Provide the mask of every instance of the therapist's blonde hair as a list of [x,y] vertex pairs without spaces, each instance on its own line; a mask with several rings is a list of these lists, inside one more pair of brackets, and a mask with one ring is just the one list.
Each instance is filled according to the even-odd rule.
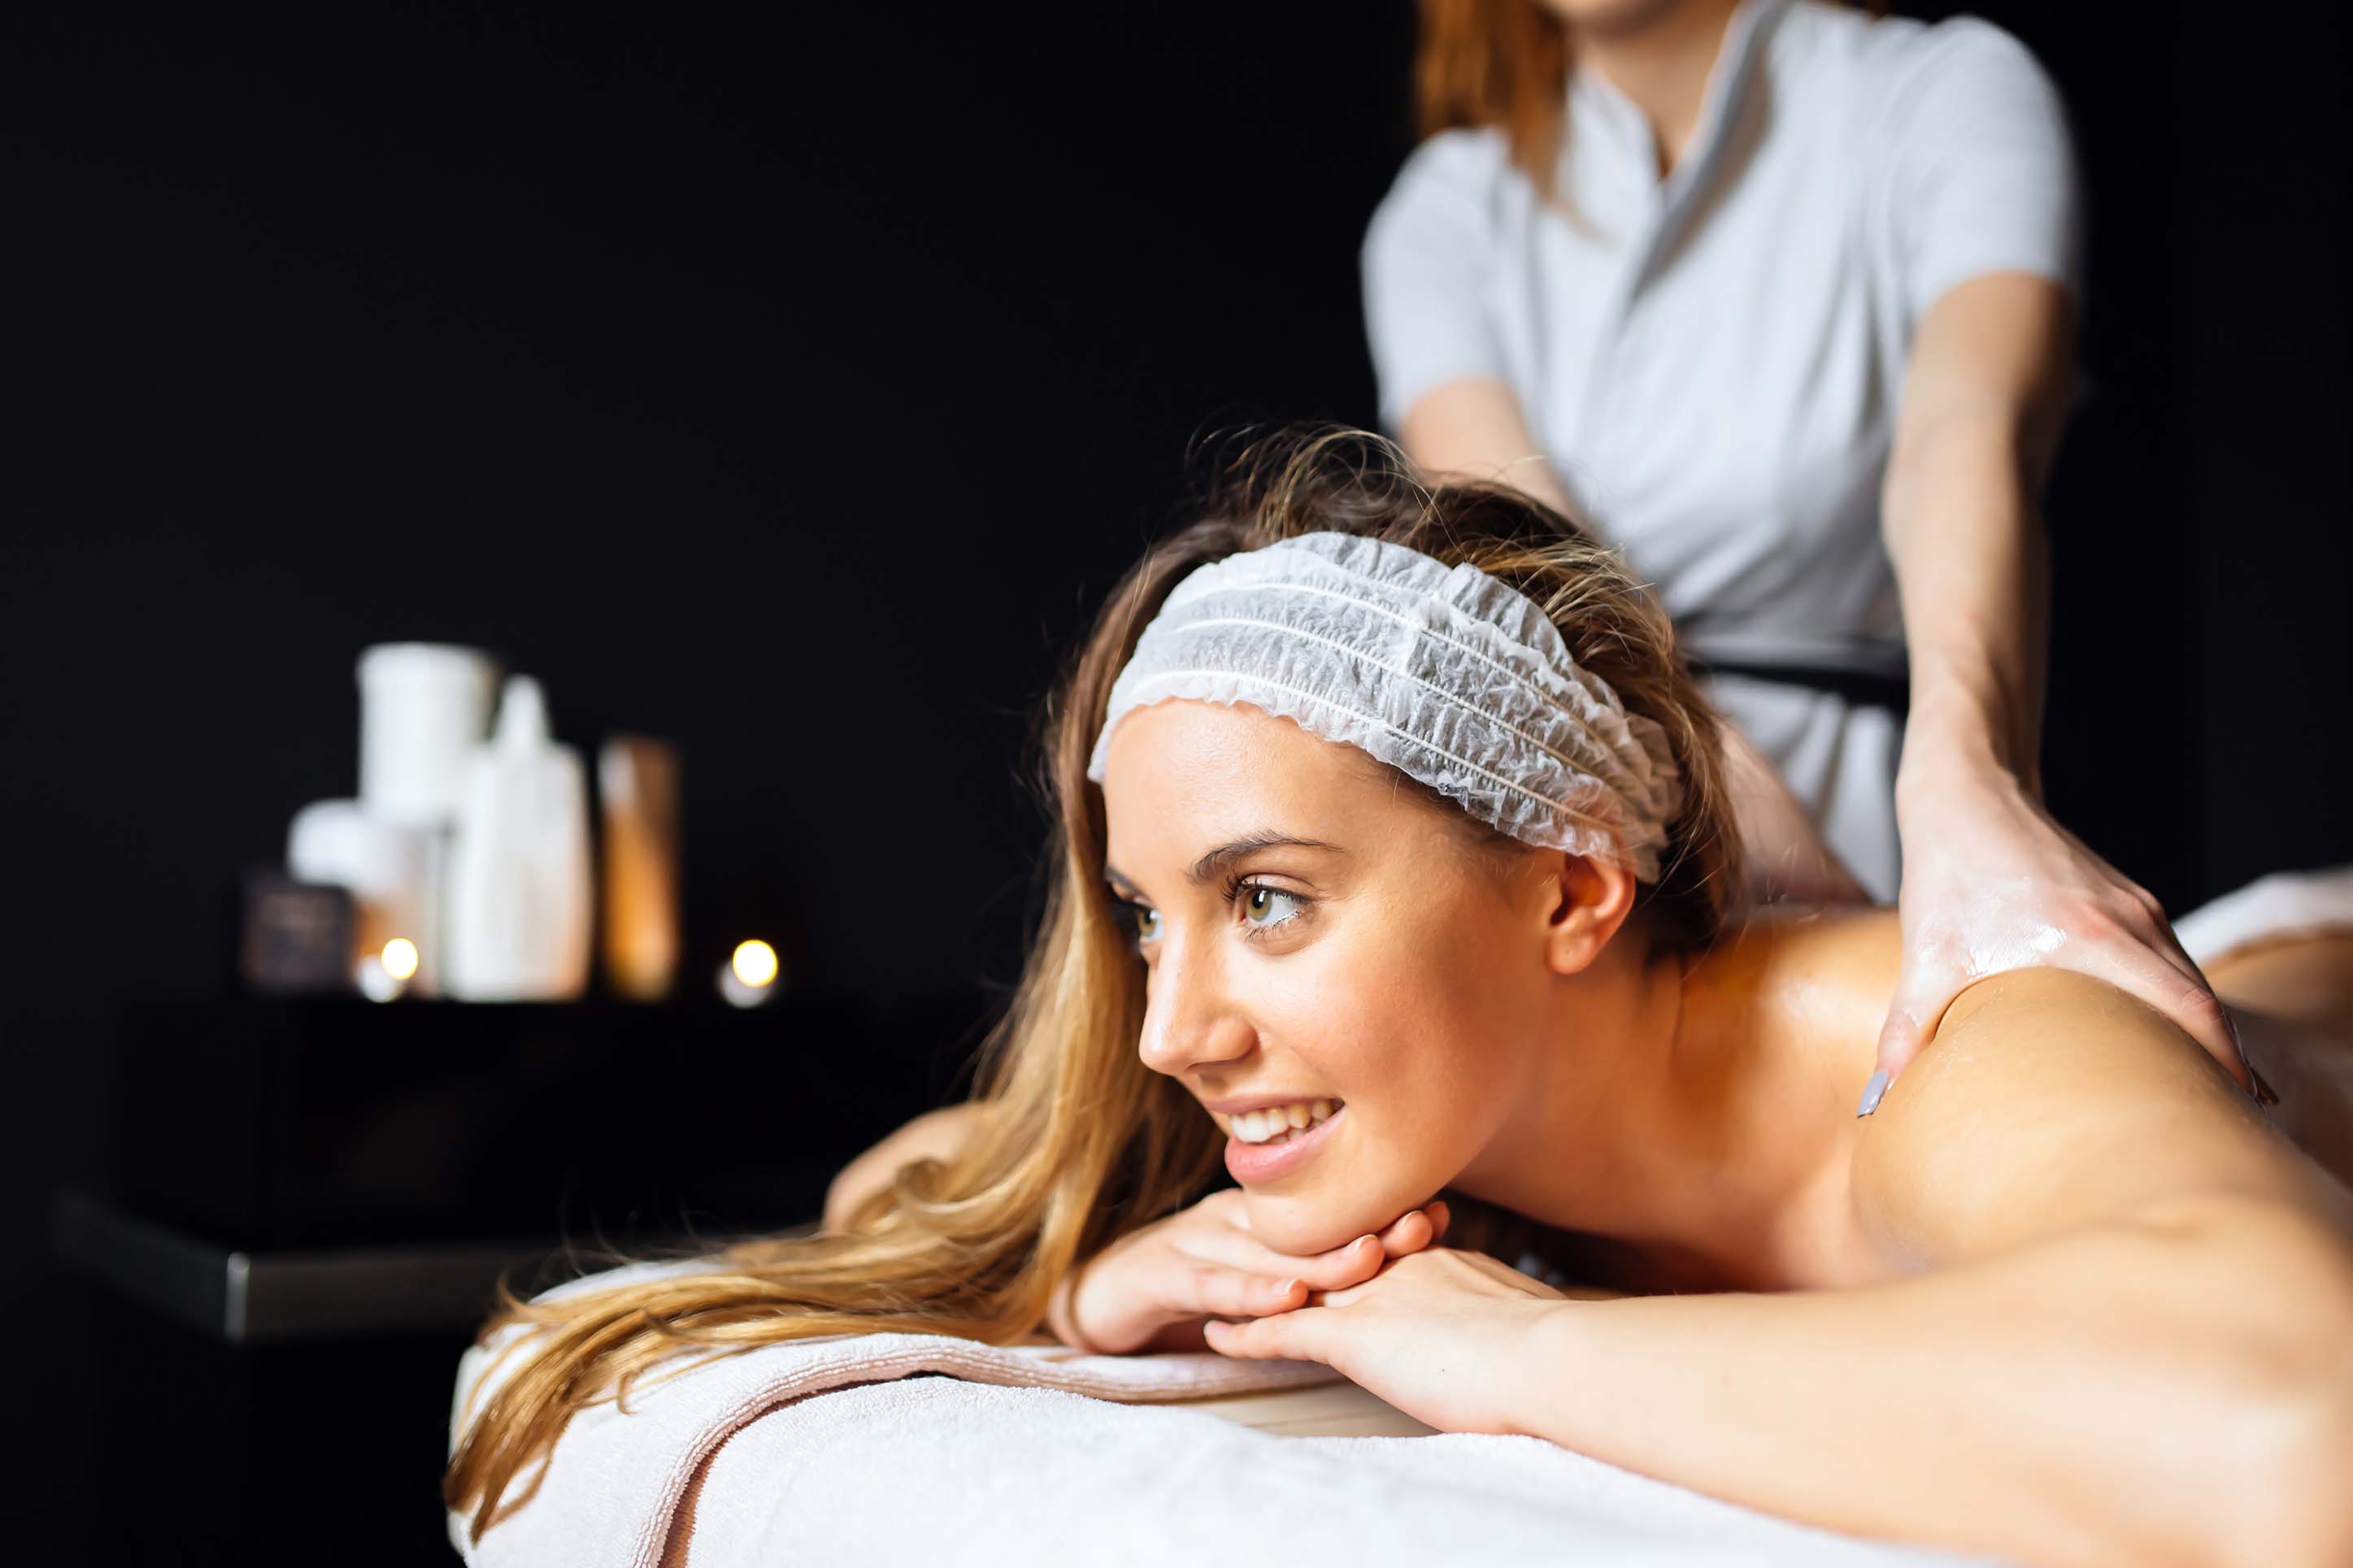
[[[1514,163],[1547,198],[1556,198],[1555,175],[1566,132],[1565,119],[1573,43],[1563,18],[1538,0],[1419,0],[1419,26],[1413,83],[1419,132],[1425,138],[1456,128],[1501,128]],[[1862,8],[1874,16],[1884,10],[1883,0],[1867,0]]]
[[[529,1500],[554,1442],[575,1411],[628,1394],[677,1352],[696,1347],[731,1352],[816,1335],[879,1331],[938,1333],[1006,1344],[1039,1331],[1057,1284],[1122,1236],[1183,1209],[1221,1184],[1223,1135],[1178,1080],[1145,1067],[1136,1049],[1145,1007],[1145,973],[1106,889],[1104,799],[1085,771],[1113,681],[1166,593],[1197,565],[1304,532],[1337,530],[1406,544],[1450,564],[1469,562],[1514,585],[1547,611],[1577,661],[1614,687],[1628,709],[1662,723],[1687,784],[1687,808],[1671,828],[1661,880],[1641,889],[1656,942],[1671,950],[1704,944],[1723,923],[1741,879],[1721,780],[1717,722],[1681,664],[1665,612],[1620,560],[1557,513],[1500,484],[1420,485],[1392,444],[1354,431],[1281,433],[1242,449],[1194,522],[1148,551],[1117,585],[1044,706],[1036,741],[1038,780],[1053,819],[1041,864],[1045,905],[1010,1009],[980,1046],[973,1131],[953,1158],[913,1160],[850,1213],[842,1232],[760,1240],[728,1247],[703,1271],[620,1284],[534,1304],[509,1298],[481,1334],[528,1328],[503,1350],[519,1363],[470,1416],[443,1482],[447,1505],[470,1516],[473,1537]],[[1477,839],[1487,833],[1432,792],[1420,792]]]

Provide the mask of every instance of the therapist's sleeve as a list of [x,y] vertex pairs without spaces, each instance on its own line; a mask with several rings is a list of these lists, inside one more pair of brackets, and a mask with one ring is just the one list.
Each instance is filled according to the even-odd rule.
[[1887,198],[1896,264],[1909,319],[1916,323],[1938,297],[1959,283],[1987,273],[2018,271],[2049,278],[2081,300],[2083,244],[2079,177],[2063,99],[2031,52],[2009,33],[1980,20],[1959,18],[1923,30],[1884,100]]
[[1369,223],[1359,258],[1369,348],[1377,378],[1381,422],[1393,432],[1420,395],[1449,380],[1504,375],[1487,302],[1495,247],[1495,199],[1507,166],[1499,132],[1460,130],[1442,132],[1426,142],[1409,158]]

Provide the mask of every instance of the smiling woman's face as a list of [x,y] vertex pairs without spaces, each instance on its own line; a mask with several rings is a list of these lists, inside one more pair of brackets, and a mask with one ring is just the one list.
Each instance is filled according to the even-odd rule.
[[1106,762],[1107,866],[1115,896],[1134,905],[1135,938],[1150,976],[1140,1055],[1204,1102],[1336,1100],[1345,1107],[1298,1163],[1260,1180],[1242,1176],[1252,1234],[1279,1251],[1303,1255],[1342,1245],[1432,1197],[1468,1166],[1508,1118],[1535,1053],[1543,1050],[1552,978],[1544,955],[1546,890],[1507,852],[1475,845],[1476,830],[1409,790],[1368,757],[1251,707],[1174,700],[1130,711],[1114,730]]

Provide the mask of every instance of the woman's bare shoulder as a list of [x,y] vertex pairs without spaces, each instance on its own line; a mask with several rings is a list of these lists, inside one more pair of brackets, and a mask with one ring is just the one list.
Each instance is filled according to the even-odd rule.
[[1705,962],[1724,997],[1734,1005],[1742,1034],[1758,1033],[1760,1047],[1799,1053],[1839,1079],[1854,1080],[1849,1101],[1872,1072],[1878,1036],[1894,991],[1902,957],[1902,931],[1894,910],[1796,909],[1778,905],[1758,915],[1718,942]]
[[2007,1249],[2067,1230],[2143,1215],[2211,1198],[2282,1202],[2347,1223],[2346,1191],[2293,1146],[2185,1031],[2111,984],[2070,971],[2039,967],[1997,974],[1971,985],[1949,1008],[1932,1042],[1895,1081],[1857,1139],[1852,1166],[1853,1212],[1876,1246],[1899,1264],[1923,1268]]
[[1894,909],[1773,905],[1755,913],[1719,941],[1715,952],[1734,963],[1755,965],[1766,974],[1797,973],[1831,980],[1854,991],[1862,1002],[1875,997],[1883,1009],[1894,988],[1902,946],[1900,922]]

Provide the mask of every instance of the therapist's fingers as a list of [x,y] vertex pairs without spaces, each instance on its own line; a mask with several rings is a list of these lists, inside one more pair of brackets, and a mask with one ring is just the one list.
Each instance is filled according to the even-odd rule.
[[[2065,968],[2107,981],[2168,1017],[2197,1041],[2237,1084],[2264,1105],[2276,1103],[2278,1097],[2256,1078],[2225,1012],[2200,972],[2158,919],[2145,932],[2129,931],[2112,918],[2079,923],[2078,931],[2045,961],[2049,966]],[[1879,1041],[1877,1068],[1864,1086],[1855,1110],[1858,1116],[1873,1114],[1887,1090],[1934,1037],[1944,1016],[1961,991],[1994,972],[1979,973],[1965,963],[1906,960]]]
[[2261,1101],[2266,1100],[2265,1086],[2260,1086],[2227,1015],[2197,966],[2183,953],[2168,928],[2159,927],[2161,944],[2116,952],[2108,979],[2173,1021],[2200,1045],[2238,1085]]
[[[2241,1088],[2263,1101],[2266,1089],[2258,1085],[2233,1026],[2198,965],[2180,945],[2158,900],[2137,883],[2095,860],[2115,881],[2109,896],[2068,926],[2066,941],[2052,955],[2052,963],[2109,981],[2161,1013],[2192,1037]],[[2062,828],[2062,836],[2089,857],[2081,841]]]
[[[2236,1082],[2265,1105],[2276,1103],[2278,1098],[2253,1070],[2236,1029],[2198,964],[2181,945],[2158,900],[2145,888],[2109,867],[2075,834],[2054,822],[2059,837],[2089,863],[2100,867],[2124,898],[2100,912],[2104,917],[2088,934],[2092,951],[2108,955],[2114,970],[2103,975],[2160,1011],[2197,1040]],[[2070,963],[2088,973],[2101,973],[2089,964]]]
[[1966,981],[1958,973],[1941,966],[1916,965],[1907,957],[1880,1034],[1875,1069],[1863,1087],[1854,1113],[1860,1117],[1873,1114],[1886,1090],[1933,1036],[1935,1028]]

